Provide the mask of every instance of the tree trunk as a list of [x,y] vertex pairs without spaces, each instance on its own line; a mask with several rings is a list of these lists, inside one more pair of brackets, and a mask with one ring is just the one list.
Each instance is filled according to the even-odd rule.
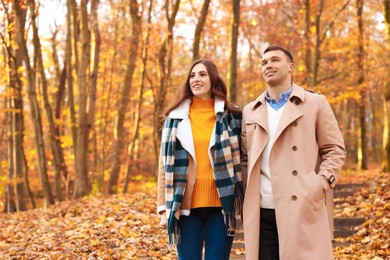
[[61,146],[60,137],[56,128],[53,117],[53,112],[49,101],[48,90],[48,86],[44,69],[42,56],[41,45],[36,24],[35,1],[30,1],[31,22],[33,30],[33,42],[35,57],[37,69],[36,69],[39,73],[41,78],[43,99],[47,115],[47,119],[49,124],[50,142],[51,147],[54,159],[55,173],[55,187],[57,196],[59,201],[63,201],[64,199],[61,186],[61,173],[66,175],[65,171],[63,154]]
[[[94,57],[92,73],[91,74],[89,92],[88,96],[89,100],[88,107],[88,116],[87,120],[88,124],[88,128],[87,137],[93,128],[95,115],[96,100],[96,96],[97,82],[99,68],[100,54],[101,38],[98,23],[98,15],[97,11],[99,3],[99,0],[92,0],[91,5],[91,25],[94,35],[95,44],[94,45],[94,53],[93,57]],[[97,167],[92,167],[93,172],[97,172]],[[96,162],[95,164],[92,166],[96,166]]]
[[[56,73],[58,85],[58,90],[55,96],[55,103],[54,114],[55,122],[60,122],[61,118],[62,105],[64,101],[66,93],[67,64],[66,58],[67,54],[65,56],[65,63],[62,70],[60,69],[60,65],[58,57],[56,36],[59,30],[56,30],[52,38],[52,55],[53,59],[56,69]],[[69,177],[68,168],[66,164],[64,156],[64,152],[62,148],[60,124],[54,124],[55,146],[56,144],[59,154],[59,165],[61,166],[62,176],[59,171],[56,171],[55,180],[57,191],[61,186],[61,179],[64,185],[65,191],[64,199],[67,199],[69,194],[68,183],[69,185]],[[66,50],[68,47],[68,43],[66,43]],[[60,202],[63,199],[59,198]]]
[[181,0],[175,0],[173,7],[172,14],[169,13],[169,1],[167,0],[165,2],[165,8],[168,25],[167,32],[164,40],[160,48],[158,56],[159,69],[159,73],[160,79],[158,88],[155,94],[154,122],[154,132],[153,136],[154,144],[155,158],[155,162],[154,164],[156,168],[158,164],[159,151],[159,147],[161,140],[161,122],[163,118],[163,114],[162,113],[165,107],[166,89],[169,84],[170,79],[170,75],[172,63],[172,51],[173,33],[173,29],[175,22],[176,16],[178,12]]
[[19,181],[25,176],[23,156],[24,156],[23,134],[24,130],[23,115],[23,100],[21,92],[23,84],[17,74],[17,69],[22,66],[20,54],[18,50],[14,50],[15,55],[11,58],[11,53],[9,53],[8,58],[10,83],[9,88],[10,97],[7,103],[10,111],[9,122],[9,130],[8,155],[8,173],[7,177],[8,181],[7,186],[7,204],[6,211],[9,212],[22,211],[27,209],[26,202],[26,190],[24,184],[28,189],[28,182],[23,183]]
[[[316,86],[322,80],[318,78],[320,74],[319,71],[320,67],[319,66],[321,58],[321,46],[327,38],[327,34],[334,25],[337,18],[348,6],[351,0],[347,0],[344,4],[335,14],[333,18],[329,20],[326,26],[322,26],[325,28],[321,33],[321,17],[323,12],[324,4],[324,0],[320,0],[318,8],[316,12],[315,24],[316,32],[316,40],[314,52],[313,66],[310,65],[311,53],[306,50],[306,56],[305,60],[306,68],[308,69],[307,73],[310,72],[307,84],[312,87]],[[308,14],[310,10],[310,5],[309,0],[305,1],[306,16],[306,20],[305,37],[306,43],[309,39],[310,25],[310,13]]]
[[[23,160],[24,151],[23,142],[24,135],[23,108],[22,89],[23,85],[18,75],[18,68],[22,67],[23,58],[19,48],[14,49],[12,45],[7,46],[7,43],[2,34],[3,43],[7,51],[5,58],[8,65],[9,80],[8,97],[6,101],[6,106],[9,112],[8,120],[8,168],[6,192],[6,201],[4,209],[5,212],[12,212],[24,210],[26,209],[25,194],[25,188],[24,184],[28,187],[28,182],[24,183],[19,181],[23,178],[24,173]],[[13,28],[16,18],[9,15],[8,28]],[[15,41],[15,31],[13,30],[8,31],[9,39],[14,39],[9,42]],[[26,12],[24,12],[20,19],[23,19],[22,23],[25,24]],[[8,13],[8,9],[4,10]]]
[[366,124],[365,120],[366,116],[366,86],[364,85],[365,81],[364,76],[364,46],[363,33],[364,35],[363,28],[363,0],[357,0],[356,4],[357,4],[358,33],[358,52],[357,56],[358,76],[358,87],[360,90],[359,111],[360,132],[359,135],[359,154],[358,158],[359,158],[358,164],[360,169],[365,170],[367,169],[367,152],[366,129]]
[[237,47],[239,31],[240,11],[240,0],[233,0],[232,3],[233,16],[231,20],[231,34],[229,50],[229,70],[227,75],[229,94],[229,98],[232,103],[236,103],[237,99]]
[[21,2],[18,0],[14,0],[13,3],[16,16],[16,22],[17,42],[22,54],[25,63],[27,75],[28,87],[28,93],[33,124],[34,126],[35,140],[37,148],[38,158],[38,170],[40,177],[45,200],[45,207],[54,203],[53,195],[52,194],[48,175],[47,170],[47,163],[44,139],[43,135],[41,114],[37,99],[36,92],[36,78],[35,74],[36,68],[34,69],[31,67],[25,38],[24,37],[25,33],[23,20],[22,16],[25,11],[21,9]]
[[88,126],[87,103],[88,95],[87,91],[88,85],[88,80],[91,51],[91,35],[89,27],[88,12],[87,10],[88,0],[81,0],[80,4],[81,22],[81,44],[82,48],[80,65],[77,72],[79,88],[79,98],[78,103],[79,107],[78,122],[75,165],[76,167],[76,173],[75,188],[73,196],[75,198],[79,198],[88,195],[90,191],[90,187],[88,173]]
[[306,69],[305,78],[304,82],[310,87],[313,87],[313,82],[312,78],[313,74],[311,60],[312,59],[311,54],[311,30],[310,32],[311,26],[311,9],[310,0],[304,0],[303,2],[305,10],[305,28],[304,32],[305,44],[305,63]]
[[[9,110],[9,114],[4,117],[4,122],[8,122],[8,154],[7,158],[8,162],[8,167],[6,195],[5,212],[11,212],[27,209],[27,193],[29,197],[33,209],[36,207],[35,202],[29,184],[27,163],[25,158],[24,143],[24,133],[25,129],[24,124],[23,100],[22,93],[23,84],[18,74],[18,69],[23,66],[23,56],[20,48],[15,49],[13,44],[7,45],[5,38],[0,32],[5,50],[5,60],[8,66],[9,83],[8,96],[5,105]],[[13,15],[9,15],[8,6],[3,3],[4,10],[7,14],[8,20],[8,28],[14,28],[14,24],[16,19]],[[15,30],[8,30],[8,35],[11,43],[16,41]],[[20,23],[25,25],[26,17],[26,11],[22,11],[20,17]],[[0,142],[3,140],[0,137]]]
[[[101,99],[101,106],[100,104],[101,109],[100,113],[102,116],[102,123],[100,127],[100,139],[98,144],[100,149],[99,158],[99,175],[98,180],[99,184],[98,185],[102,188],[104,188],[104,176],[106,168],[106,154],[107,150],[106,139],[107,128],[109,123],[109,113],[111,109],[111,103],[110,101],[113,88],[114,77],[114,73],[116,68],[115,66],[111,66],[108,73],[109,81],[104,85],[108,85],[106,94],[103,94],[108,97],[105,99]],[[118,48],[118,43],[119,31],[118,33],[119,22],[120,8],[115,8],[114,33],[114,42],[112,48],[113,48],[113,52],[111,60],[111,64],[115,64],[117,58]]]
[[[73,152],[76,157],[77,132],[77,127],[74,96],[73,85],[73,76],[72,53],[72,37],[73,35],[73,41],[76,41],[76,36],[74,36],[78,30],[75,26],[78,24],[72,23],[72,16],[73,20],[77,20],[77,15],[74,10],[76,9],[74,0],[67,0],[67,23],[66,46],[65,55],[67,90],[67,98],[70,114],[70,125],[72,137],[73,145]],[[77,45],[75,42],[74,46],[75,50],[75,54],[74,56],[77,60]],[[72,34],[72,26],[74,33]],[[79,63],[75,62],[75,66]],[[66,185],[68,186],[69,179]]]
[[323,0],[320,0],[319,6],[316,15],[315,23],[316,29],[316,43],[314,53],[314,58],[313,75],[311,83],[311,86],[316,86],[317,84],[319,72],[319,65],[321,57],[321,45],[322,43],[320,35],[321,27],[321,17],[323,9]]
[[123,193],[126,193],[128,188],[128,184],[130,177],[132,166],[132,156],[134,152],[134,148],[139,135],[139,129],[143,99],[143,94],[145,82],[146,72],[147,61],[149,42],[149,34],[151,26],[153,0],[150,0],[148,11],[148,20],[146,28],[147,28],[146,34],[145,41],[143,45],[142,56],[141,79],[141,83],[139,88],[138,93],[136,108],[135,114],[134,125],[132,136],[128,151],[128,161]]
[[[390,171],[390,80],[388,75],[386,83],[385,81],[384,100],[384,120],[383,141],[383,151],[382,166],[382,170],[388,172]],[[384,6],[384,12],[387,35],[387,60],[390,60],[390,0],[383,0]],[[387,68],[387,74],[390,75],[390,68]]]
[[132,29],[131,42],[129,48],[129,54],[127,68],[123,88],[122,87],[120,106],[118,110],[118,116],[116,128],[116,135],[117,137],[112,155],[114,161],[112,169],[110,174],[109,187],[109,193],[111,194],[116,193],[118,189],[118,185],[119,175],[121,167],[121,163],[123,159],[123,152],[126,142],[126,134],[125,130],[124,125],[128,104],[130,100],[130,93],[132,86],[132,80],[136,65],[137,54],[138,50],[139,43],[141,36],[141,18],[138,14],[139,10],[139,3],[135,0],[131,0],[130,9]]
[[210,0],[205,0],[203,3],[203,4],[198,22],[195,29],[193,45],[193,61],[197,60],[200,56],[199,52],[201,36],[206,19],[210,2]]

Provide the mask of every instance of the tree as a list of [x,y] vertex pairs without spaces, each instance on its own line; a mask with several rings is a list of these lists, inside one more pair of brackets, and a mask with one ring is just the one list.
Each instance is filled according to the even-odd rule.
[[311,63],[312,56],[311,51],[311,7],[310,0],[303,0],[303,2],[305,10],[305,28],[304,32],[305,46],[305,61],[306,71],[304,81],[304,83],[308,84],[309,86],[313,86],[312,78],[313,76],[312,68]]
[[[166,0],[164,6],[166,15],[167,23],[167,32],[164,37],[163,41],[160,47],[158,55],[159,75],[159,84],[154,96],[155,96],[154,119],[154,135],[155,159],[155,165],[159,165],[158,164],[159,149],[158,148],[161,141],[160,130],[161,128],[162,114],[165,104],[166,90],[169,85],[171,73],[172,65],[173,32],[173,28],[175,24],[176,18],[180,5],[181,0],[175,0],[175,1],[172,7],[170,7],[170,1]],[[170,8],[173,10],[170,13]]]
[[132,86],[132,80],[133,76],[136,66],[136,61],[138,52],[138,48],[141,35],[141,16],[137,13],[139,13],[139,5],[137,0],[131,0],[130,5],[131,24],[132,28],[131,42],[129,46],[129,53],[126,72],[124,82],[121,93],[120,102],[118,110],[118,117],[116,127],[116,134],[117,138],[115,142],[115,146],[112,155],[114,162],[111,170],[109,182],[109,190],[110,194],[117,192],[118,186],[119,175],[123,156],[123,152],[126,142],[126,134],[125,130],[124,125],[128,104],[130,100],[130,93]]
[[88,173],[88,126],[88,116],[87,109],[88,91],[87,93],[88,86],[89,72],[91,49],[91,34],[89,26],[88,12],[87,10],[88,0],[81,0],[80,5],[81,35],[81,45],[82,47],[80,65],[77,72],[79,92],[78,109],[79,107],[78,120],[77,137],[75,163],[76,172],[75,189],[73,195],[74,198],[79,198],[88,195],[90,191],[90,187]]
[[359,168],[363,170],[367,169],[367,153],[366,130],[366,87],[364,86],[365,82],[364,77],[364,50],[363,13],[363,0],[356,0],[357,7],[358,33],[358,51],[357,55],[358,77],[358,88],[360,89],[359,112],[360,131],[359,144]]
[[211,0],[205,0],[203,3],[203,4],[198,22],[196,26],[194,34],[193,49],[193,61],[197,60],[200,56],[199,51],[200,45],[201,35],[206,19],[209,7],[210,1]]
[[[320,63],[322,58],[321,49],[324,42],[328,39],[327,35],[333,27],[339,17],[348,6],[351,0],[346,0],[346,1],[337,12],[335,12],[332,18],[326,20],[327,24],[324,25],[322,21],[324,19],[322,18],[324,10],[324,0],[319,0],[319,3],[315,12],[314,26],[315,30],[315,44],[311,44],[311,32],[312,28],[311,9],[311,4],[310,0],[304,0],[305,12],[305,28],[304,32],[305,44],[305,59],[306,73],[304,81],[306,83],[311,87],[315,87],[320,82],[332,77],[337,77],[338,75],[333,75],[323,79],[319,78],[320,72]],[[314,50],[312,53],[311,46],[314,46]],[[314,58],[312,55],[314,51]],[[323,30],[322,27],[326,27]]]
[[[92,0],[91,5],[91,26],[93,31],[94,37],[94,45],[93,64],[92,71],[90,77],[88,99],[88,105],[87,118],[88,130],[87,137],[89,136],[92,129],[93,129],[95,118],[96,110],[95,112],[96,104],[96,98],[98,73],[99,69],[100,57],[101,39],[99,27],[98,22],[98,12],[99,0]],[[95,159],[95,163],[93,168],[96,173],[97,170],[97,163]],[[97,150],[95,144],[95,154],[94,158],[97,158]],[[93,139],[96,139],[96,132],[93,132]]]
[[[70,123],[71,133],[73,144],[73,149],[74,155],[76,155],[77,133],[77,128],[74,94],[73,74],[74,66],[77,72],[78,64],[78,55],[77,40],[79,32],[78,28],[77,6],[75,0],[67,0],[67,19],[66,26],[67,30],[66,35],[65,60],[66,73],[67,93],[68,104],[70,115]],[[75,61],[73,67],[72,57]],[[74,43],[72,49],[72,38]]]
[[[8,116],[7,117],[9,133],[8,140],[8,171],[7,178],[8,182],[6,190],[6,200],[4,210],[8,212],[22,211],[27,209],[27,192],[31,196],[31,192],[28,181],[28,176],[27,167],[25,167],[25,158],[23,141],[24,139],[24,116],[22,92],[23,84],[17,70],[22,67],[23,57],[20,49],[11,45],[6,45],[6,36],[1,34],[3,44],[5,45],[6,51],[6,59],[8,66],[9,79],[8,90],[8,95],[6,105],[9,110]],[[14,26],[15,17],[8,15],[7,7],[3,1],[3,6],[7,14],[9,24],[8,28],[13,28]],[[15,30],[9,30],[8,35],[10,39],[14,39],[16,37]],[[23,8],[20,18],[24,20],[23,24],[26,19],[26,10]],[[30,196],[32,204],[35,207],[34,197]]]
[[229,93],[231,102],[236,103],[237,95],[237,47],[239,31],[240,13],[240,0],[233,0],[232,3],[233,16],[231,19],[231,33],[229,49],[229,71],[227,75]]
[[50,143],[54,159],[55,172],[55,188],[58,199],[61,201],[64,199],[61,186],[61,173],[66,177],[67,174],[61,146],[60,138],[58,129],[55,125],[53,117],[53,111],[51,105],[49,101],[48,88],[48,84],[46,76],[44,69],[40,39],[38,33],[38,28],[36,24],[36,14],[37,10],[35,6],[35,1],[30,1],[31,22],[33,30],[33,42],[36,64],[37,70],[39,73],[42,84],[42,91],[44,103],[45,108],[49,125]]
[[145,39],[143,43],[142,53],[141,80],[140,86],[138,92],[136,106],[133,131],[131,141],[129,145],[128,152],[128,162],[123,191],[123,193],[126,193],[128,188],[128,184],[130,177],[132,166],[132,157],[134,153],[134,149],[135,145],[139,138],[139,134],[141,117],[142,105],[144,101],[143,98],[143,94],[145,86],[146,73],[147,61],[149,46],[149,39],[151,24],[152,14],[153,0],[150,0],[148,11],[148,18],[147,22]]
[[[383,138],[383,147],[382,170],[385,171],[390,171],[390,82],[387,76],[387,81],[385,82],[384,101],[384,117]],[[385,21],[387,33],[386,37],[387,39],[387,46],[386,46],[388,50],[387,55],[387,62],[390,58],[390,54],[389,56],[390,50],[390,0],[383,0]],[[390,70],[388,66],[387,71],[388,75],[390,74]]]
[[13,0],[13,6],[15,13],[16,22],[17,42],[18,45],[21,50],[21,54],[26,68],[27,79],[28,85],[28,95],[30,103],[31,115],[33,120],[35,139],[36,147],[38,154],[38,161],[39,165],[38,169],[42,185],[45,201],[45,207],[54,203],[54,199],[52,194],[48,175],[47,170],[47,163],[46,152],[43,134],[41,113],[37,99],[36,90],[36,76],[34,72],[36,68],[31,68],[27,47],[25,36],[25,30],[24,26],[25,16],[25,12],[22,7],[22,3],[18,0]]

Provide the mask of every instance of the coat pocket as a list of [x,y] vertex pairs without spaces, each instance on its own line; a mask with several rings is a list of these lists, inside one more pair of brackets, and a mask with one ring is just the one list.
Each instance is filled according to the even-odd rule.
[[309,199],[316,203],[320,203],[325,201],[325,193],[326,191],[324,186],[324,182],[325,182],[322,176],[320,176],[313,171],[310,171],[306,173],[305,177]]

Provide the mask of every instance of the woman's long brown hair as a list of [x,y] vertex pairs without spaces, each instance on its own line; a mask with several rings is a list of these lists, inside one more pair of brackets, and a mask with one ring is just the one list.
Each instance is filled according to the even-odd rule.
[[187,75],[184,83],[181,90],[173,104],[166,109],[164,113],[167,117],[170,112],[179,106],[184,100],[188,99],[192,99],[193,95],[189,82],[191,72],[194,66],[198,64],[202,64],[205,66],[210,79],[211,87],[211,98],[215,99],[216,98],[223,100],[225,103],[225,108],[230,112],[235,113],[239,113],[241,112],[239,108],[235,106],[227,100],[227,89],[226,85],[222,79],[219,75],[216,65],[212,62],[208,60],[203,59],[199,59],[193,63]]

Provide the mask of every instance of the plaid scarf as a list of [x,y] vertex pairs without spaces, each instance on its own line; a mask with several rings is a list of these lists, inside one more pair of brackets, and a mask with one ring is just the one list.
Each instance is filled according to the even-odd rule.
[[[216,118],[214,156],[214,177],[220,200],[222,205],[225,221],[229,235],[234,235],[234,231],[236,224],[235,214],[242,212],[243,195],[242,176],[240,161],[240,144],[241,122],[241,115],[235,115],[229,112],[225,113],[218,113]],[[167,225],[168,231],[169,244],[176,244],[180,237],[180,232],[178,228],[177,221],[175,214],[180,207],[185,190],[187,181],[189,161],[188,153],[176,138],[177,127],[181,119],[170,118],[166,118],[163,125],[161,151],[165,174],[165,187],[166,213],[168,217]]]

